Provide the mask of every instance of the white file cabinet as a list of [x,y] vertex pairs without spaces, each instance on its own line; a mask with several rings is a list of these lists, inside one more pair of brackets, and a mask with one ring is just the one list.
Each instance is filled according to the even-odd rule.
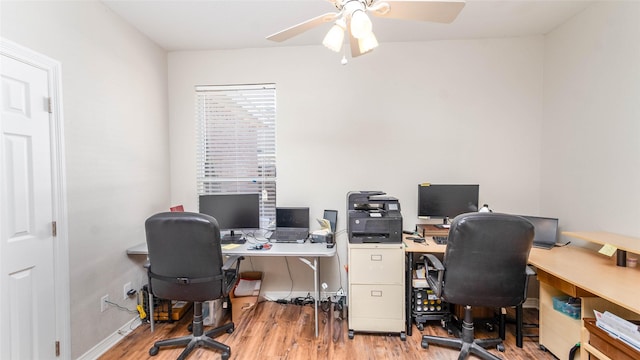
[[349,308],[348,306],[349,338],[353,339],[355,332],[370,332],[399,333],[402,340],[406,340],[405,297],[405,281],[404,266],[405,260],[403,244],[350,244],[348,248]]

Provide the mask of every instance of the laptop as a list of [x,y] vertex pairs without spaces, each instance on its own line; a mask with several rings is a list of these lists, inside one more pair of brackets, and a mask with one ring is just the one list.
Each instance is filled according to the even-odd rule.
[[309,234],[309,207],[276,207],[276,228],[269,239],[275,242],[296,242],[301,243],[305,241]]
[[535,233],[533,243],[533,247],[547,249],[551,249],[556,245],[558,232],[558,218],[553,218],[530,216],[521,216],[530,221],[534,226]]

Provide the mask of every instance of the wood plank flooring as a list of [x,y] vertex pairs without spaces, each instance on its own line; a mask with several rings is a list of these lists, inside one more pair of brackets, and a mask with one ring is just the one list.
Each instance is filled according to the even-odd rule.
[[[331,311],[319,313],[319,338],[314,337],[314,312],[312,306],[286,305],[273,302],[263,302],[258,304],[251,310],[246,312],[240,321],[235,324],[235,331],[231,334],[223,334],[215,339],[231,346],[231,359],[264,359],[268,360],[285,359],[292,360],[359,359],[435,359],[440,360],[457,359],[457,351],[432,344],[427,350],[421,347],[421,333],[447,336],[447,332],[440,325],[438,321],[428,323],[422,333],[414,325],[412,336],[407,336],[406,341],[401,341],[398,335],[356,333],[353,339],[349,339],[347,320],[336,321]],[[164,348],[154,357],[149,356],[148,351],[154,341],[188,334],[187,326],[191,320],[191,314],[186,314],[180,321],[173,323],[157,323],[155,330],[152,334],[148,323],[138,327],[102,356],[99,360],[142,359],[169,360],[177,358],[183,348]],[[533,359],[556,359],[553,355],[538,348],[537,337],[525,337],[522,350],[515,345],[515,326],[510,323],[507,327],[507,338],[505,342],[505,352],[501,353],[494,349],[491,352],[504,359],[514,360]],[[203,348],[197,348],[188,356],[189,360],[220,359],[220,352]],[[537,323],[537,309],[525,309],[525,322]],[[476,337],[496,337],[498,332],[489,332],[479,325],[476,329]],[[538,329],[525,329],[530,334]]]

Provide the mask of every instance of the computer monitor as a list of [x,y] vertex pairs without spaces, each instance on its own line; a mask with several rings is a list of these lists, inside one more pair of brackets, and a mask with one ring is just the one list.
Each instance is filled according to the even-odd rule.
[[440,218],[444,219],[445,225],[448,218],[452,219],[456,216],[465,213],[478,211],[479,193],[479,185],[438,185],[434,184],[426,185],[420,184],[418,187],[418,217],[423,219]]
[[235,230],[256,229],[260,229],[259,212],[259,194],[255,193],[222,193],[224,194],[201,195],[199,198],[199,212],[214,217],[217,221],[221,231],[229,231],[230,233],[222,236],[223,241],[238,240],[242,238],[242,234],[235,234]]

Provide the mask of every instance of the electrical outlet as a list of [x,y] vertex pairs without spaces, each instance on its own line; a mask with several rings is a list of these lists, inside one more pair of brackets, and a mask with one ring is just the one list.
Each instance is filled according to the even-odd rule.
[[108,308],[109,295],[108,294],[103,296],[100,299],[100,311],[103,312]]
[[123,300],[127,300],[129,297],[128,293],[131,289],[132,291],[132,283],[130,282],[128,282],[124,284],[123,289]]

